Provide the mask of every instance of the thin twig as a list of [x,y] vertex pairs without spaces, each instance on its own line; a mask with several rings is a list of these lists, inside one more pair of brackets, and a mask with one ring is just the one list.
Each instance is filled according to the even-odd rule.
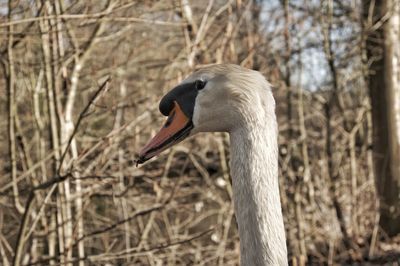
[[63,164],[63,162],[72,142],[81,122],[86,116],[90,107],[96,102],[98,97],[103,90],[107,87],[108,83],[111,79],[112,78],[108,77],[107,78],[96,91],[92,96],[89,101],[88,103],[80,114],[77,120],[76,124],[72,133],[70,137],[69,138],[67,145],[61,157],[59,167],[57,171],[57,172],[60,176],[61,169]]

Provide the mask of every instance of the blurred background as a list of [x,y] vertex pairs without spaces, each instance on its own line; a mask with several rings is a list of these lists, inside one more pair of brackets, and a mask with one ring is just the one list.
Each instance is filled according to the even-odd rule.
[[162,96],[198,67],[215,63],[233,63],[260,71],[271,82],[276,100],[279,126],[281,197],[291,265],[400,265],[400,3],[396,0],[226,0],[195,1],[191,0],[90,0],[0,0],[0,159],[0,265],[239,265],[239,238],[231,201],[232,191],[229,173],[229,136],[221,133],[199,135],[186,141],[139,167],[134,164],[138,151],[160,127],[165,119],[158,111],[158,102]]

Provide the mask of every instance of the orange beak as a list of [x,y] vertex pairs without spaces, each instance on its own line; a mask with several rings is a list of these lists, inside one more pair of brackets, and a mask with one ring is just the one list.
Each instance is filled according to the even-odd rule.
[[141,164],[162,152],[163,151],[186,138],[190,133],[190,131],[193,127],[191,120],[184,114],[181,108],[175,100],[173,109],[169,112],[168,118],[164,125],[160,130],[143,148],[139,153],[139,159],[137,160],[137,164]]

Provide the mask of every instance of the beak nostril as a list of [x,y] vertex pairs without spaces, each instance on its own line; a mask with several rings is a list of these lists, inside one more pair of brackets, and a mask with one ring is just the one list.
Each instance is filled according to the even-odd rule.
[[164,128],[166,128],[171,125],[171,124],[173,120],[175,115],[175,111],[172,111],[170,115],[169,115],[167,120],[164,126]]

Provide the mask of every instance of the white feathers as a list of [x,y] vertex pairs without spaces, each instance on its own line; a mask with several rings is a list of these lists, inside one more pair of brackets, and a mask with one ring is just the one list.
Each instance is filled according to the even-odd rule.
[[201,132],[224,131],[230,133],[231,145],[231,171],[233,186],[233,196],[236,216],[239,230],[241,251],[241,265],[287,265],[287,253],[284,227],[280,200],[278,178],[278,163],[277,124],[275,113],[275,104],[269,84],[259,72],[247,69],[234,65],[215,65],[200,70],[187,78],[184,82],[189,82],[201,78],[207,81],[207,86],[200,91],[196,99],[193,118],[194,128],[192,133]]

